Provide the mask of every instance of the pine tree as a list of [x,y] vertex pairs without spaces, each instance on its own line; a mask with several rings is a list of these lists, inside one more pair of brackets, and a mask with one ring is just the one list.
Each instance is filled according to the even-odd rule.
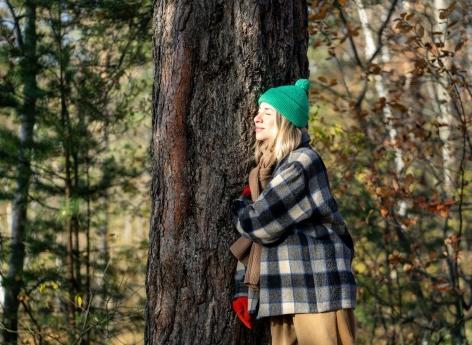
[[229,200],[239,193],[249,170],[248,160],[252,155],[249,131],[253,130],[253,117],[256,111],[256,96],[269,86],[292,82],[308,75],[307,46],[308,42],[307,19],[307,6],[305,1],[295,1],[283,3],[243,1],[238,3],[210,1],[197,2],[175,1],[158,1],[154,14],[155,33],[154,47],[153,134],[152,147],[152,208],[149,258],[147,275],[146,344],[245,344],[266,343],[264,323],[250,337],[242,328],[230,307],[231,292],[236,261],[229,253],[229,244],[238,237],[229,218]]

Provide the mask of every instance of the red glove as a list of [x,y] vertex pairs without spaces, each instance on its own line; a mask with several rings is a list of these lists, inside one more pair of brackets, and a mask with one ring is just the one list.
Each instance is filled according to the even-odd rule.
[[248,299],[246,296],[243,296],[233,299],[232,303],[232,307],[234,311],[240,320],[247,328],[252,329],[253,325],[253,317],[252,315],[248,313]]
[[251,198],[251,191],[249,185],[245,185],[247,186],[244,186],[243,190],[241,194],[241,195],[246,197]]

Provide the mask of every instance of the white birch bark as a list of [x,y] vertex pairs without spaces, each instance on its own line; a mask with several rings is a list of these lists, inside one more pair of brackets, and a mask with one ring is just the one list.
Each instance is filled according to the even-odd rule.
[[[450,127],[453,123],[453,119],[450,107],[450,97],[443,85],[447,85],[447,79],[444,77],[435,83],[435,90],[438,101],[438,121],[441,125],[439,128],[439,136],[443,144],[441,151],[443,163],[443,168],[444,190],[447,195],[451,195],[453,191],[451,172],[451,168],[453,165],[453,161],[451,153],[451,148],[449,140],[450,134]],[[434,3],[435,18],[437,22],[436,27],[434,31],[444,32],[441,38],[444,42],[446,50],[447,32],[447,20],[439,18],[439,10],[444,9],[448,7],[447,1],[443,0],[435,0]]]
[[[377,47],[372,33],[369,27],[369,19],[363,4],[362,0],[358,0],[357,3],[358,14],[361,22],[363,34],[365,39],[365,53],[367,58],[373,55]],[[397,139],[397,132],[392,123],[392,114],[390,106],[387,103],[383,109],[384,122],[387,124],[387,129],[391,142],[395,143]],[[375,75],[374,78],[375,79],[374,84],[378,96],[388,99],[385,85],[381,75]],[[395,166],[397,173],[400,173],[404,166],[404,163],[401,150],[397,147],[395,147]],[[398,213],[401,217],[405,215],[406,207],[405,201],[401,200],[398,204]],[[381,59],[385,62],[390,60],[388,49],[384,46],[381,52]]]

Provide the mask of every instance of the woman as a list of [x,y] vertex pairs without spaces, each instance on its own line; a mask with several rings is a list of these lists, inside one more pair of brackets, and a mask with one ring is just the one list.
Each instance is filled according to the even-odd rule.
[[356,282],[351,267],[354,252],[353,243],[344,220],[331,193],[326,168],[320,156],[310,145],[310,139],[307,129],[309,105],[308,100],[309,80],[300,79],[293,85],[285,85],[269,89],[258,98],[259,111],[254,119],[256,130],[255,160],[257,165],[249,175],[249,183],[239,198],[234,200],[231,207],[233,222],[241,237],[230,249],[239,260],[235,276],[236,286],[233,302],[233,308],[242,322],[250,329],[257,319],[270,318],[272,344],[330,345],[339,344],[354,344],[356,326],[353,310],[356,304]]

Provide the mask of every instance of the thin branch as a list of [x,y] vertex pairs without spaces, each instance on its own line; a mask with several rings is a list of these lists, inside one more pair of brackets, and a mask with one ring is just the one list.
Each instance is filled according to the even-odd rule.
[[348,32],[347,33],[350,44],[354,54],[355,59],[358,65],[363,69],[364,69],[364,65],[361,60],[359,56],[357,48],[350,31],[349,25],[347,21],[341,6],[337,0],[335,0],[335,5],[339,11],[340,15],[340,17],[345,27]]
[[398,0],[393,0],[393,1],[388,12],[387,16],[385,20],[382,24],[377,34],[377,48],[375,52],[373,54],[368,61],[367,66],[369,66],[378,54],[382,48],[383,46],[382,39],[383,33],[393,14],[395,10]]
[[23,16],[17,16],[13,7],[9,0],[6,0],[6,3],[10,11],[12,18],[13,16],[15,30],[18,42],[19,47],[23,52],[24,46],[19,21]]

